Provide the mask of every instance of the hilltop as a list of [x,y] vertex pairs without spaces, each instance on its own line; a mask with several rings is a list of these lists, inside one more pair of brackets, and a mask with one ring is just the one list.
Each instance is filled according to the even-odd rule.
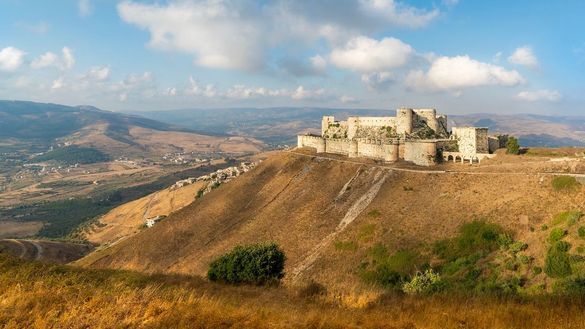
[[371,161],[348,160],[338,156],[316,156],[313,152],[301,151],[275,153],[255,169],[230,183],[220,187],[170,216],[159,224],[113,246],[93,253],[77,262],[82,266],[102,268],[121,268],[141,271],[204,275],[211,260],[237,245],[269,241],[273,241],[281,245],[287,256],[285,281],[291,284],[314,280],[326,286],[328,290],[341,292],[370,290],[371,284],[363,280],[363,268],[367,269],[377,251],[389,255],[406,250],[419,252],[435,262],[429,251],[433,244],[443,239],[455,237],[463,224],[480,221],[496,224],[511,235],[511,239],[527,244],[520,255],[530,259],[530,263],[502,271],[503,277],[522,276],[526,281],[525,286],[538,285],[550,290],[554,281],[543,273],[533,274],[534,268],[543,268],[551,228],[567,229],[567,239],[573,247],[572,252],[583,249],[584,244],[577,235],[579,215],[570,225],[558,220],[560,213],[585,210],[578,180],[574,183],[577,189],[564,192],[552,188],[554,177],[585,173],[585,162],[579,152],[558,152],[535,150],[523,156],[511,156],[502,154],[477,166],[447,163],[427,171],[405,164],[381,165]]

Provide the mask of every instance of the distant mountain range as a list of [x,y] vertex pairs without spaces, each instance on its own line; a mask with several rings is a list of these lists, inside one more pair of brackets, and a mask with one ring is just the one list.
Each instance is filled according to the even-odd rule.
[[[296,134],[303,132],[318,132],[320,128],[321,116],[326,115],[334,115],[340,119],[344,119],[351,115],[376,116],[395,115],[394,110],[379,110],[316,108],[285,108],[240,108],[207,110],[203,109],[187,109],[166,111],[144,112],[136,112],[142,116],[172,124],[181,125],[209,134],[230,134],[257,138],[268,143],[277,144],[281,143],[294,144]],[[585,146],[585,117],[555,116],[547,116],[528,114],[505,115],[485,114],[449,115],[449,126],[470,125],[488,127],[491,133],[502,133],[518,136],[522,145],[527,146],[557,147],[570,146]]]
[[0,101],[0,152],[21,151],[37,152],[44,151],[50,146],[59,145],[73,145],[93,148],[112,157],[124,156],[145,157],[160,155],[169,152],[195,151],[199,150],[216,151],[250,152],[262,150],[263,144],[256,140],[228,136],[219,132],[202,133],[193,128],[166,123],[139,116],[106,111],[90,106],[78,106],[74,107],[55,104],[38,103],[25,101]]

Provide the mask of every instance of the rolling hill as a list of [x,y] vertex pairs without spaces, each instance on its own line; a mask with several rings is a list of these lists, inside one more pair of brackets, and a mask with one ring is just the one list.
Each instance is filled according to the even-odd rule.
[[[551,185],[557,175],[585,173],[585,161],[572,155],[572,160],[547,158],[532,155],[514,156],[500,155],[477,166],[448,163],[429,171],[412,170],[402,166],[381,166],[372,162],[347,161],[341,157],[319,157],[310,152],[281,152],[270,157],[254,170],[174,213],[159,224],[113,246],[93,253],[77,262],[81,266],[104,268],[120,268],[139,271],[205,275],[209,264],[213,259],[237,245],[273,241],[281,245],[287,256],[285,281],[292,283],[314,280],[326,286],[328,291],[343,293],[353,289],[371,291],[371,282],[365,279],[376,275],[376,264],[393,261],[394,257],[406,257],[413,270],[424,265],[423,259],[431,264],[441,263],[441,254],[436,254],[433,245],[444,239],[454,239],[465,224],[483,231],[484,221],[499,228],[487,226],[490,236],[505,233],[504,238],[521,246],[513,255],[499,253],[496,247],[473,261],[474,266],[487,266],[470,270],[486,281],[497,267],[502,287],[515,277],[522,277],[522,289],[551,289],[556,280],[544,274],[545,260],[552,228],[564,229],[564,238],[576,252],[583,251],[585,244],[577,235],[581,211],[585,209],[579,182],[575,181],[576,190],[557,191]],[[564,218],[570,215],[573,219],[569,225]],[[485,282],[473,277],[474,282]]]
[[90,106],[80,106],[74,107],[61,105],[18,101],[0,101],[0,151],[6,152],[10,151],[27,150],[31,152],[42,152],[52,145],[74,145],[96,150],[113,158],[127,156],[144,158],[172,152],[219,152],[236,153],[257,152],[263,148],[263,144],[256,140],[209,132],[203,134],[188,128],[169,124],[133,115],[129,115],[106,111]]
[[[305,132],[318,132],[323,115],[332,115],[343,120],[349,115],[378,116],[388,115],[393,116],[395,110],[340,109],[328,108],[231,108],[210,110],[200,109],[189,109],[165,111],[143,112],[137,112],[142,116],[174,124],[182,124],[199,131],[231,134],[256,138],[272,144],[286,143],[294,145],[296,133]],[[521,144],[525,146],[555,147],[572,146],[585,146],[585,117],[557,116],[548,116],[528,114],[505,115],[487,114],[449,115],[448,109],[438,109],[447,112],[450,126],[461,125],[475,125],[489,128],[492,133],[511,134],[520,137]]]

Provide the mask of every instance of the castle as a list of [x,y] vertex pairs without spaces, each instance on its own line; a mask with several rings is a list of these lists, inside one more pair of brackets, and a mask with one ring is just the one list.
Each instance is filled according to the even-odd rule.
[[334,116],[323,116],[320,136],[312,135],[298,135],[298,148],[308,147],[315,149],[317,153],[330,153],[346,155],[351,158],[362,157],[391,162],[402,160],[423,166],[430,166],[442,161],[466,161],[479,163],[482,159],[492,157],[495,150],[504,146],[508,136],[488,136],[488,128],[472,127],[453,127],[452,132],[448,131],[447,119],[446,115],[437,115],[436,109],[421,109],[401,108],[396,110],[396,117],[371,117],[351,116],[345,121],[335,121]]

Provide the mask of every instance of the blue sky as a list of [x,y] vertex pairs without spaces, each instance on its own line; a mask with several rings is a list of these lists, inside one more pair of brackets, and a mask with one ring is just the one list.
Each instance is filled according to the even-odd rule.
[[111,110],[131,111],[188,108],[301,106],[392,109],[399,106],[434,107],[445,113],[528,113],[584,115],[585,91],[585,22],[581,18],[585,12],[585,1],[496,1],[446,0],[424,1],[354,0],[295,1],[291,0],[251,1],[206,0],[146,1],[85,0],[41,1],[0,0],[0,98],[62,103],[71,105],[88,104]]

